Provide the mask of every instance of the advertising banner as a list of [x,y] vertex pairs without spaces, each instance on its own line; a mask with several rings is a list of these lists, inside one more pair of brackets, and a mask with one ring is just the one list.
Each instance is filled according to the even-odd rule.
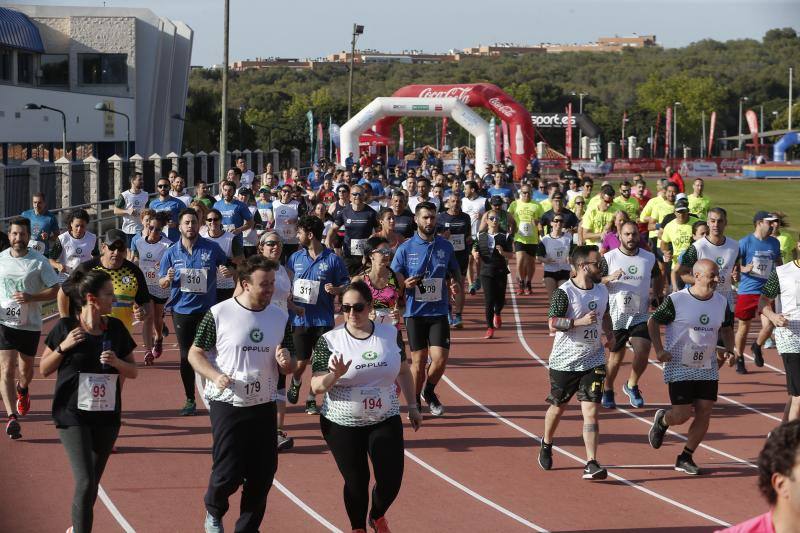
[[665,125],[665,154],[664,158],[667,159],[671,156],[671,142],[672,120],[672,108],[668,106],[666,110]]
[[710,119],[710,125],[708,147],[708,152],[707,156],[709,159],[712,155],[713,149],[713,145],[715,133],[716,117],[716,111],[712,111]]
[[566,108],[567,122],[568,126],[566,128],[565,133],[566,131],[565,149],[566,155],[571,158],[572,156],[572,133],[573,129],[572,126],[573,122],[572,111],[572,105],[570,101]]
[[696,177],[714,176],[718,174],[718,168],[716,163],[712,161],[706,161],[698,160],[696,161],[685,161],[681,164],[680,171],[682,176],[691,178]]
[[748,109],[745,114],[747,122],[750,132],[753,137],[753,144],[756,148],[757,151],[759,147],[759,139],[758,135],[759,131],[758,120],[756,113],[752,109]]

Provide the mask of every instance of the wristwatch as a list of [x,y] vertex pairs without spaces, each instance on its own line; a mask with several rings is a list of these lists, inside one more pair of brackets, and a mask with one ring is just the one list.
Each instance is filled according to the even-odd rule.
[[62,349],[60,344],[56,347],[55,352],[63,355],[64,355],[64,353],[63,349]]

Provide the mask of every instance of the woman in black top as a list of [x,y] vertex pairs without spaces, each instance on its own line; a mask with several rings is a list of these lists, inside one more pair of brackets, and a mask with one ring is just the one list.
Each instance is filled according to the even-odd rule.
[[74,316],[61,318],[45,340],[46,348],[40,364],[41,373],[46,377],[58,370],[52,408],[52,414],[70,462],[75,480],[75,490],[72,506],[72,531],[79,533],[92,531],[93,508],[97,495],[100,479],[120,429],[121,419],[120,377],[132,379],[137,376],[137,368],[133,358],[133,350],[136,345],[124,324],[119,320],[109,316],[115,299],[111,277],[104,270],[83,271],[78,269],[64,285],[64,290],[72,302],[71,308],[78,310]]
[[511,253],[512,239],[505,233],[501,232],[501,221],[499,216],[491,210],[486,218],[487,228],[479,233],[477,238],[473,245],[473,257],[480,262],[480,278],[484,293],[484,299],[487,325],[488,329],[484,338],[489,339],[493,337],[494,331],[502,326],[501,313],[505,304],[505,296],[507,284],[507,276],[509,272],[507,254]]

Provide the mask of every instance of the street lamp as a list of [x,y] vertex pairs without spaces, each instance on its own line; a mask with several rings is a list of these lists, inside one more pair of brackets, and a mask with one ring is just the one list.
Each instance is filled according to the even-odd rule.
[[747,96],[743,96],[739,98],[739,104],[738,137],[738,151],[742,151],[742,112],[743,102],[750,100]]
[[[577,92],[577,94],[574,90],[570,95],[579,97],[579,115],[583,115],[583,100],[584,96],[588,96],[588,93]],[[582,130],[579,125],[579,133],[578,154],[580,159],[582,156],[581,152],[581,148]]]
[[352,102],[353,80],[354,59],[357,36],[364,34],[364,25],[359,25],[354,23],[351,44],[351,53],[349,65],[349,77],[348,100],[348,110],[347,114],[348,120],[351,118]]
[[244,104],[240,104],[239,109],[239,145],[240,151],[243,147],[243,119],[245,108]]
[[49,110],[57,112],[61,114],[62,120],[62,149],[63,153],[62,156],[66,158],[67,154],[66,143],[67,132],[66,119],[65,113],[61,110],[45,105],[29,103],[24,106],[24,109],[29,110]]
[[126,120],[126,146],[125,159],[128,160],[130,155],[130,120],[128,115],[124,113],[114,110],[109,107],[103,102],[95,104],[94,109],[100,111],[116,114],[123,116]]
[[677,110],[678,106],[682,105],[681,102],[674,102],[673,121],[673,139],[672,156],[673,160],[675,157],[675,153],[677,149],[677,127],[678,123],[677,118]]

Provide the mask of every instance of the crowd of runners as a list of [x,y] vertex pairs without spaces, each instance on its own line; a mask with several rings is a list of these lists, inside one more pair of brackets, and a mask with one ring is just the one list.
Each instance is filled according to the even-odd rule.
[[[175,171],[156,181],[156,191],[143,191],[143,175],[135,173],[112,207],[122,227],[96,235],[89,231],[93,216],[78,208],[63,219],[64,232],[42,193],[33,195],[32,208],[9,222],[0,237],[0,391],[7,416],[5,431],[12,440],[22,438],[21,419],[29,412],[35,355],[42,375],[57,373],[51,413],[75,476],[71,531],[90,532],[100,478],[121,427],[124,380],[137,378],[133,331],[141,326],[145,366],[156,365],[164,350],[164,337],[174,333],[180,354],[180,378],[185,398],[176,414],[195,415],[198,389],[210,412],[213,465],[205,498],[205,531],[220,532],[230,496],[242,487],[242,503],[236,531],[258,531],[281,452],[294,446],[285,424],[286,403],[304,405],[306,414],[319,416],[321,430],[344,480],[344,506],[354,531],[389,531],[386,514],[399,492],[403,475],[403,410],[413,430],[421,428],[423,407],[432,418],[447,413],[436,391],[449,359],[451,329],[464,328],[462,313],[467,297],[484,302],[487,341],[501,328],[508,288],[520,296],[539,294],[549,302],[547,326],[554,337],[549,360],[550,388],[538,464],[550,471],[559,420],[574,395],[581,405],[586,458],[583,479],[604,480],[608,473],[598,460],[599,420],[621,397],[637,409],[647,405],[639,383],[652,349],[663,366],[671,407],[658,410],[647,438],[658,449],[669,427],[689,423],[687,444],[675,461],[675,469],[693,475],[703,473],[692,457],[708,429],[724,364],[746,374],[745,349],[752,351],[756,366],[763,366],[762,347],[773,340],[785,364],[789,397],[783,420],[800,419],[800,263],[785,213],[755,211],[752,233],[738,241],[726,235],[727,211],[705,195],[702,178],[687,182],[669,167],[664,176],[598,183],[567,163],[561,174],[543,177],[532,164],[517,182],[501,163],[480,177],[469,167],[444,174],[432,159],[416,167],[390,169],[365,153],[345,169],[322,163],[304,177],[295,169],[256,175],[241,158],[219,184],[196,182],[192,191]],[[43,302],[57,301],[59,318],[39,349]],[[617,388],[617,374],[628,350],[632,352],[630,371]],[[759,332],[756,343],[745,346],[754,319]],[[543,270],[543,285],[533,284],[536,268]],[[172,333],[163,317],[171,313]],[[370,491],[370,461],[375,482]]]

